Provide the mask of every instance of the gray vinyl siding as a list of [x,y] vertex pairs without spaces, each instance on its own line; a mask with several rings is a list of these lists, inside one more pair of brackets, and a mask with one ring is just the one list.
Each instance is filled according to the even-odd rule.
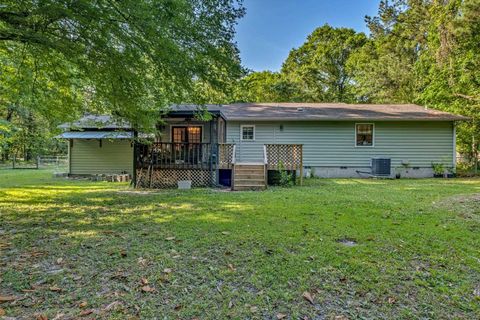
[[109,174],[127,172],[131,174],[133,169],[133,148],[130,140],[102,140],[102,144],[101,148],[98,140],[87,140],[73,139],[73,146],[69,149],[70,159],[70,174]]
[[[304,144],[304,166],[321,167],[337,167],[341,166],[354,167],[370,167],[371,157],[380,156],[392,157],[392,166],[400,166],[403,161],[408,161],[411,167],[431,167],[431,162],[441,162],[448,166],[453,166],[454,147],[453,136],[453,122],[432,122],[419,121],[415,122],[372,122],[375,126],[373,147],[355,147],[355,122],[227,122],[227,142],[236,144],[237,153],[236,157],[238,162],[261,162],[263,158],[263,145],[268,143],[287,144]],[[240,125],[255,124],[255,142],[240,141]],[[283,124],[283,131],[279,129]]]

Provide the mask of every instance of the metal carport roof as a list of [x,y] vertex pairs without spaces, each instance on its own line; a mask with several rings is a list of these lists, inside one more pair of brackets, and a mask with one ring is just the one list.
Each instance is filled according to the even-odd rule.
[[56,138],[71,139],[129,139],[133,138],[133,132],[117,131],[68,131],[56,136]]

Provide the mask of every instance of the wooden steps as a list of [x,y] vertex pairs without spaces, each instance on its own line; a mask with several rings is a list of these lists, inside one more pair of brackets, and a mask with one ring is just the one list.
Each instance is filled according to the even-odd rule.
[[266,172],[264,164],[243,164],[239,163],[234,165],[233,189],[238,191],[243,190],[262,190],[266,188]]

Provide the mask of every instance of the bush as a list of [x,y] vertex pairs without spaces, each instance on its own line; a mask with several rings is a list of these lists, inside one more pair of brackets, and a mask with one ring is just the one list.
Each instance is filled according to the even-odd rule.
[[293,185],[293,174],[289,173],[285,168],[283,164],[283,163],[280,162],[279,167],[279,180],[278,182],[280,186],[285,187],[289,187]]

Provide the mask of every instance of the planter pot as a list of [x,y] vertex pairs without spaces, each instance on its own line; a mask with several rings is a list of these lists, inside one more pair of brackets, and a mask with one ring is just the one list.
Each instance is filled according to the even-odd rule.
[[395,176],[396,179],[400,179],[401,178],[401,174],[399,173],[398,172]]
[[191,185],[192,181],[190,180],[182,180],[177,182],[178,188],[179,189],[191,189]]

